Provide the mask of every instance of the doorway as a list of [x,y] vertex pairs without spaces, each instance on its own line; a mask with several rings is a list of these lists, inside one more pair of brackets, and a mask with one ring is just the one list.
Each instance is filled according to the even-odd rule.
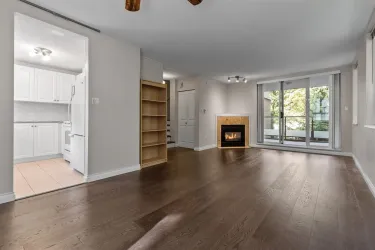
[[340,146],[335,143],[335,139],[339,134],[339,120],[337,115],[339,106],[335,100],[339,98],[339,75],[329,74],[301,78],[261,84],[258,85],[258,126],[261,128],[258,137],[258,143],[273,144],[294,147],[299,147],[325,149],[333,149]]
[[87,118],[88,68],[88,39],[82,36],[69,31],[19,13],[15,13],[14,56],[14,176],[14,191],[16,200],[84,183],[87,172]]
[[180,147],[194,149],[195,143],[195,125],[196,121],[195,110],[195,90],[189,90],[187,91],[182,91],[178,92],[178,146]]

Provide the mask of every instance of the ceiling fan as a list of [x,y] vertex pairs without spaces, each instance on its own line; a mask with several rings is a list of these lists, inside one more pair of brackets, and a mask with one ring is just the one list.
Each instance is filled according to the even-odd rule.
[[[125,9],[129,11],[135,12],[140,10],[140,8],[141,0],[126,0],[126,2]],[[188,0],[191,4],[195,6],[196,5],[200,4],[203,0]]]

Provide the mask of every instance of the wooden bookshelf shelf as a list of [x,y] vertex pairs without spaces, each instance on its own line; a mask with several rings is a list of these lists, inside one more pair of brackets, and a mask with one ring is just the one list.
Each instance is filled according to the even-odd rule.
[[145,114],[141,116],[145,117],[166,117],[166,115],[158,115]]
[[142,145],[143,148],[148,147],[152,147],[161,145],[165,145],[167,143],[165,142],[159,142],[155,143],[146,143]]
[[167,145],[166,141],[167,135],[166,133],[167,129],[167,90],[165,84],[146,81],[142,81],[141,84],[141,135],[141,167],[143,168],[167,162]]
[[156,100],[146,99],[142,99],[143,102],[151,102],[162,103],[166,103],[166,101]]
[[167,130],[165,129],[157,129],[153,130],[147,130],[141,131],[144,133],[159,132],[163,132]]

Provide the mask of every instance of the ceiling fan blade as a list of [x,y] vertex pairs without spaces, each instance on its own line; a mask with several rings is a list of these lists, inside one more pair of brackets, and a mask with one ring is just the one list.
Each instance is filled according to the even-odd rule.
[[140,10],[140,8],[141,0],[126,0],[126,2],[125,9],[129,11],[135,12]]
[[191,4],[196,5],[197,5],[203,2],[203,0],[188,0]]

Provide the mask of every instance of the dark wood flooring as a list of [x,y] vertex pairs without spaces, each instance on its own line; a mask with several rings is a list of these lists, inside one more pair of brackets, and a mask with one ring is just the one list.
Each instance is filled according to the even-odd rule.
[[223,150],[215,149],[199,152],[181,149],[172,149],[169,153],[169,163],[117,177],[19,201],[0,206],[0,249],[47,249],[51,250],[64,249],[74,250],[81,249],[161,249],[165,250],[194,249],[338,249],[375,249],[375,201],[351,158],[257,149],[231,149]]

